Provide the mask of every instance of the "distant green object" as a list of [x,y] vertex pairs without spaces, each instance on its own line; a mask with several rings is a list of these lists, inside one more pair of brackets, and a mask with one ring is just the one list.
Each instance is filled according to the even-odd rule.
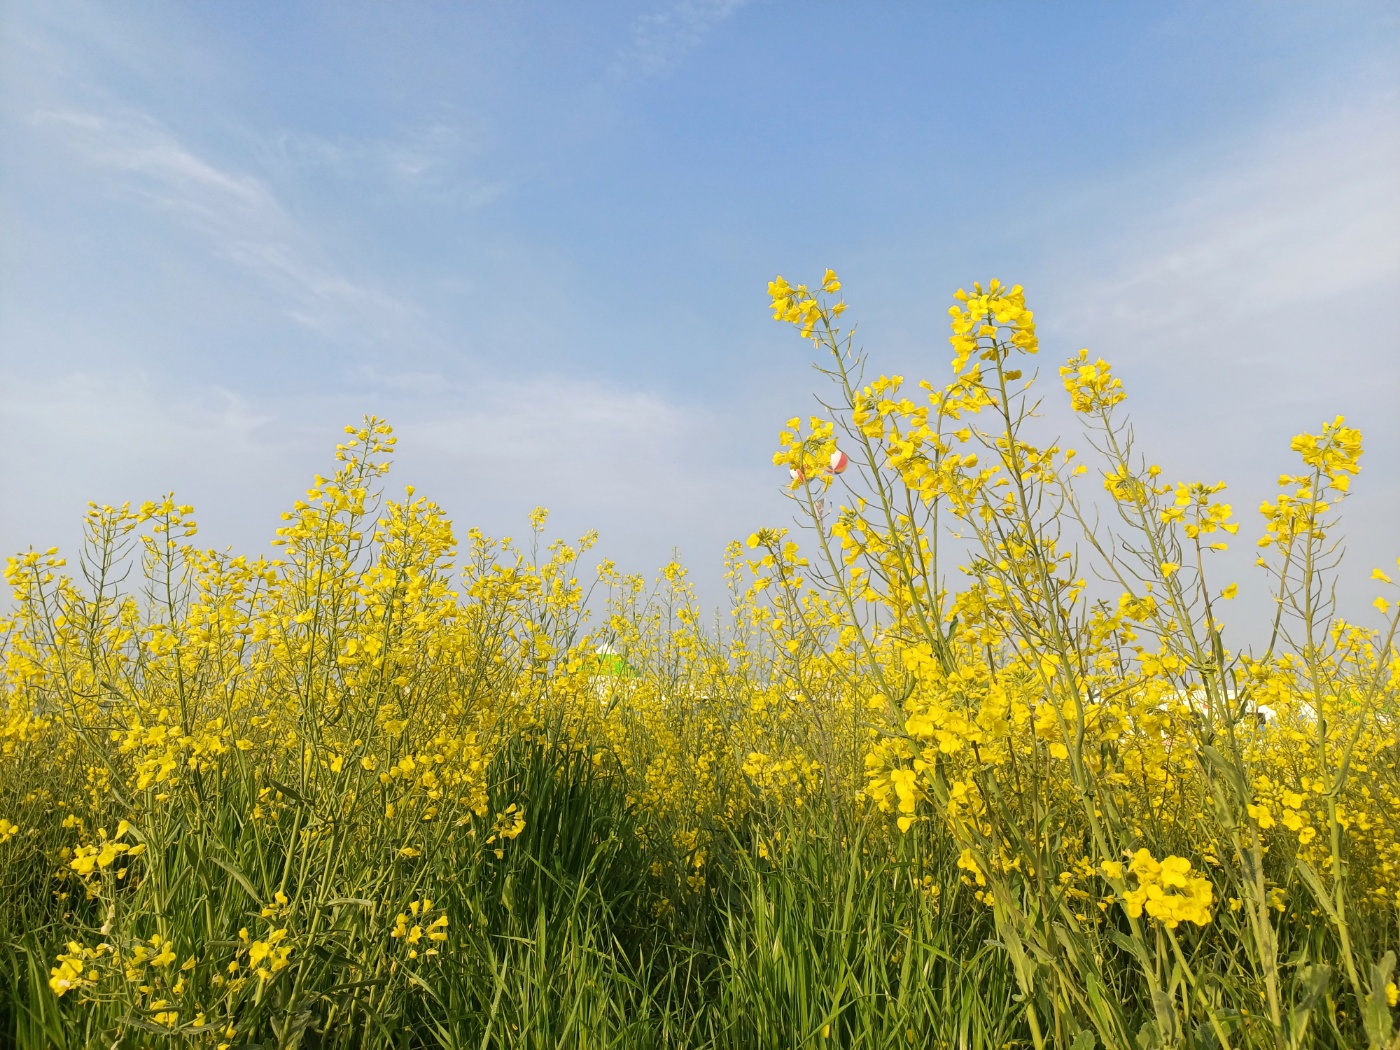
[[605,675],[611,675],[615,678],[637,678],[637,669],[632,665],[614,652],[598,657],[598,666]]
[[634,678],[639,677],[639,672],[621,655],[604,646],[599,648],[597,654],[600,672],[614,677],[625,678]]

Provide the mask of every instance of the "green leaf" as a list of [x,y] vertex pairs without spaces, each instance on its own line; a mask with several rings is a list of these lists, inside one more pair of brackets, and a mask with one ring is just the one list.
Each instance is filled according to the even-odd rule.
[[1300,990],[1296,1002],[1288,1013],[1288,1038],[1291,1047],[1298,1048],[1303,1046],[1312,1012],[1324,998],[1331,980],[1331,967],[1324,964],[1305,966],[1298,973],[1297,984]]
[[1204,745],[1200,751],[1208,764],[1216,769],[1233,789],[1241,805],[1245,804],[1252,795],[1243,774],[1238,767],[1228,761],[1220,751],[1212,745]]
[[1396,958],[1394,951],[1388,951],[1379,962],[1371,966],[1371,988],[1363,1006],[1363,1020],[1368,1039],[1372,1048],[1383,1048],[1388,1046],[1392,1032],[1392,1016],[1385,990],[1395,966]]
[[262,899],[245,875],[234,865],[217,857],[210,856],[210,860],[229,874],[245,891],[256,903],[263,904]]
[[1335,925],[1339,922],[1335,904],[1314,868],[1307,861],[1300,859],[1295,862],[1295,869],[1307,885],[1319,906],[1326,914],[1330,921]]

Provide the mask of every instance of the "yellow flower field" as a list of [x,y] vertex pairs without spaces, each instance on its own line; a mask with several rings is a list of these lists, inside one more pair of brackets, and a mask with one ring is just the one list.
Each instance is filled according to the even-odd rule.
[[[1083,426],[1082,450],[1031,444],[1037,326],[1022,289],[993,282],[954,294],[951,371],[919,383],[872,372],[842,322],[841,282],[830,270],[813,286],[770,283],[772,314],[815,348],[828,415],[787,421],[773,459],[797,509],[798,529],[763,528],[725,552],[731,606],[718,621],[698,604],[679,564],[650,581],[589,560],[595,537],[552,541],[541,509],[522,542],[457,531],[425,495],[386,488],[395,437],[380,418],[347,428],[333,465],[283,517],[274,559],[201,549],[193,509],[174,499],[90,510],[82,551],[31,551],[9,559],[10,610],[0,624],[0,926],[5,942],[0,1041],[26,1047],[803,1047],[1266,1048],[1397,1046],[1395,956],[1400,933],[1400,678],[1392,579],[1374,569],[1382,632],[1349,623],[1332,600],[1339,537],[1338,512],[1362,466],[1362,436],[1339,417],[1280,450],[1281,490],[1254,519],[1231,508],[1223,485],[1171,480],[1134,448],[1121,381],[1086,350],[1060,365],[1043,397],[1067,397]],[[1213,552],[1255,542],[1278,602],[1264,649],[1238,651],[1225,624],[1238,584],[1212,573]]]

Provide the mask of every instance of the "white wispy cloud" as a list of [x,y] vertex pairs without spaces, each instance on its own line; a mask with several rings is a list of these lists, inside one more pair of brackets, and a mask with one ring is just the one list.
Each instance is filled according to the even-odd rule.
[[1114,234],[1089,247],[1079,277],[1100,270],[1096,294],[1083,300],[1085,315],[1129,325],[1139,332],[1158,331],[1179,338],[1208,322],[1265,314],[1277,308],[1360,293],[1367,288],[1395,288],[1400,277],[1400,196],[1393,191],[1400,179],[1400,136],[1393,128],[1394,97],[1310,127],[1265,128],[1226,162],[1189,174],[1169,197],[1118,206]]
[[459,121],[433,120],[391,137],[330,138],[301,130],[283,129],[267,137],[260,153],[271,165],[303,177],[309,172],[328,172],[347,182],[374,183],[397,192],[402,191],[442,204],[474,209],[487,206],[510,191],[510,183],[504,179],[488,177],[474,169],[487,151],[483,132],[465,128]]
[[247,173],[228,170],[205,158],[162,123],[140,112],[123,111],[106,114],[69,109],[48,109],[33,114],[31,124],[57,134],[88,166],[109,174],[114,190],[139,200],[201,237],[213,255],[234,264],[281,295],[288,315],[309,328],[340,332],[365,330],[390,333],[416,313],[415,306],[371,283],[352,279],[327,260],[314,235],[289,213],[267,182]]
[[[248,397],[216,387],[170,390],[157,378],[84,373],[15,383],[0,390],[0,426],[45,454],[9,464],[6,483],[16,492],[45,492],[50,477],[64,478],[62,498],[0,507],[0,550],[77,544],[85,500],[114,503],[152,498],[170,489],[195,506],[204,542],[254,553],[266,550],[281,511],[302,494],[315,472],[328,472],[341,427],[371,410],[396,424],[399,442],[390,490],[409,482],[445,507],[461,534],[473,524],[494,535],[523,533],[529,508],[544,504],[558,513],[551,527],[571,536],[596,527],[603,537],[597,557],[613,557],[625,570],[649,572],[669,560],[675,546],[712,581],[725,543],[757,527],[787,518],[772,468],[738,448],[727,419],[709,408],[680,404],[659,395],[581,380],[545,377],[458,384],[428,374],[374,375],[375,393]],[[719,600],[713,586],[704,585],[706,600]]]
[[676,546],[712,580],[725,544],[759,526],[788,518],[772,468],[735,436],[734,421],[720,409],[678,402],[653,393],[581,380],[544,377],[474,386],[466,403],[418,406],[400,433],[406,467],[426,478],[461,522],[480,522],[484,511],[498,531],[519,528],[519,516],[536,503],[562,511],[561,528],[598,528],[603,551],[631,571],[650,571],[667,560]]
[[618,79],[662,73],[699,46],[717,26],[735,14],[749,0],[681,0],[663,9],[640,14],[631,24],[629,42],[617,55],[610,69],[611,74]]
[[303,487],[300,482],[315,465],[308,439],[278,426],[266,408],[217,387],[175,392],[143,376],[79,372],[34,381],[10,376],[0,388],[0,423],[38,454],[7,457],[3,464],[6,489],[24,497],[0,504],[0,549],[7,553],[30,547],[58,545],[71,555],[80,541],[82,517],[87,500],[115,505],[157,498],[169,490],[196,505],[199,520],[209,526],[201,541],[251,551],[263,551],[277,522],[276,510]]

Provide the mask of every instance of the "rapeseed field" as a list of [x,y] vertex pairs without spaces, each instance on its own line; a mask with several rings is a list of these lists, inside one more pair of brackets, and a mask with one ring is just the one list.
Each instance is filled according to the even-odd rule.
[[[1035,387],[1036,324],[1020,287],[975,284],[950,307],[952,371],[916,384],[875,373],[845,327],[836,273],[811,286],[770,283],[773,315],[815,348],[826,414],[786,422],[775,457],[800,527],[761,529],[725,553],[731,604],[717,619],[699,605],[678,563],[650,581],[589,559],[595,539],[554,540],[539,509],[523,542],[457,531],[426,495],[387,488],[395,437],[378,417],[347,428],[332,465],[283,516],[272,558],[201,549],[193,509],[174,499],[90,510],[82,550],[21,553],[7,564],[12,598],[0,634],[0,1042],[21,1047],[884,1048],[1395,1048],[1400,900],[1400,676],[1392,580],[1374,569],[1381,631],[1350,623],[1332,600],[1339,563],[1339,510],[1361,468],[1362,436],[1339,417],[1280,450],[1280,492],[1254,515],[1236,515],[1221,485],[1169,479],[1135,447],[1120,379],[1082,351]],[[1219,578],[1211,558],[1230,543],[1254,544],[1277,601],[1261,648],[1239,649],[1226,625],[1238,582]],[[1084,428],[1080,451],[1029,442],[1038,397],[1067,397]]]

